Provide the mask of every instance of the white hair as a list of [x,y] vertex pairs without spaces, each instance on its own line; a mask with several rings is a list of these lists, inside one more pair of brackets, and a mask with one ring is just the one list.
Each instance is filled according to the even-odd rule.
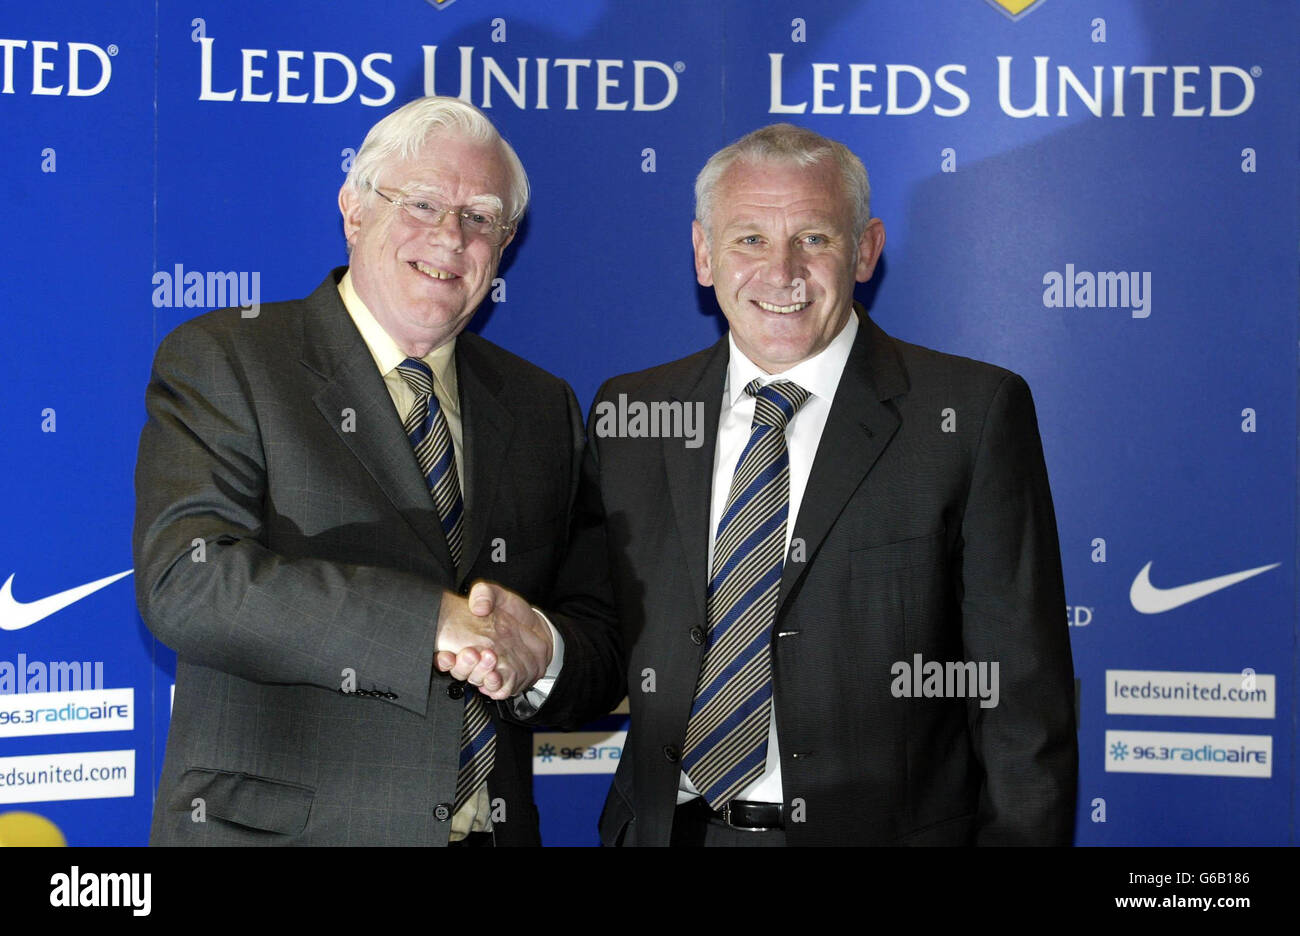
[[443,132],[473,141],[497,146],[508,171],[510,191],[504,194],[507,223],[513,225],[524,213],[529,202],[530,190],[525,170],[514,150],[479,109],[457,98],[441,96],[428,96],[411,101],[384,117],[369,130],[354,160],[345,184],[363,196],[377,185],[384,166],[391,161],[417,158],[426,145],[437,146],[436,135]]
[[714,154],[698,175],[695,185],[695,216],[707,233],[711,232],[710,221],[716,186],[726,170],[738,161],[754,164],[769,163],[786,163],[804,167],[811,167],[832,160],[841,175],[844,194],[853,206],[854,237],[861,237],[870,219],[870,185],[866,169],[861,160],[843,144],[822,136],[816,132],[787,123],[778,123],[755,130]]

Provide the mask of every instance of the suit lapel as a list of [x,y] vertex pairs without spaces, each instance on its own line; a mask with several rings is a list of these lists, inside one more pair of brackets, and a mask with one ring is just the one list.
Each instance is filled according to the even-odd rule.
[[802,540],[804,561],[787,561],[784,567],[777,612],[778,620],[785,603],[846,504],[894,436],[901,422],[890,400],[908,390],[908,380],[889,336],[863,313],[859,313],[860,328],[844,370],[823,432],[796,520],[792,540],[792,554]]
[[462,458],[465,469],[463,492],[465,503],[465,522],[461,569],[468,571],[481,551],[488,531],[488,519],[494,515],[494,506],[513,429],[513,419],[502,397],[503,380],[500,372],[484,356],[479,337],[465,331],[457,340],[456,361],[462,416]]
[[[410,444],[375,362],[336,291],[342,269],[334,271],[308,299],[304,319],[301,363],[326,381],[313,397],[317,409],[446,571],[448,580],[456,577],[441,524]],[[346,410],[355,411],[355,420],[345,427]]]
[[725,335],[701,361],[698,370],[685,376],[681,384],[689,390],[673,397],[687,405],[703,402],[705,432],[702,444],[697,448],[686,448],[683,439],[665,438],[662,442],[674,517],[686,557],[691,587],[691,596],[700,621],[707,621],[708,550],[713,532],[709,529],[713,468],[723,389],[729,356],[729,346]]

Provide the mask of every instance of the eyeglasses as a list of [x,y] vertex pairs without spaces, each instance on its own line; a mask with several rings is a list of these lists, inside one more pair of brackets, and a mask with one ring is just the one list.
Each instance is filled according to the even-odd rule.
[[413,222],[423,227],[438,227],[448,213],[454,213],[459,220],[461,231],[467,238],[480,239],[492,246],[499,246],[506,240],[513,229],[513,225],[503,223],[496,214],[481,209],[448,207],[437,205],[424,196],[398,194],[396,198],[388,196],[374,186],[370,186],[380,197],[397,207]]

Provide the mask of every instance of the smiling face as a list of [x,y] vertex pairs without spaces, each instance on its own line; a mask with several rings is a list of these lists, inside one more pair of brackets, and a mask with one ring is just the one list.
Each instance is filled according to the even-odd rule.
[[852,207],[833,159],[809,167],[783,162],[738,162],[733,163],[716,183],[708,234],[697,220],[692,227],[697,277],[701,285],[712,286],[739,349],[766,373],[780,373],[823,350],[842,329],[852,311],[854,283],[869,281],[884,244],[884,227],[878,219],[872,219],[861,237],[854,238]]
[[[383,328],[406,354],[422,357],[463,330],[485,296],[496,273],[505,244],[493,247],[485,239],[465,236],[454,213],[448,213],[436,227],[421,226],[399,208],[373,192],[359,192],[346,185],[340,191],[339,202],[350,252],[350,272],[356,292]],[[418,157],[384,164],[377,185],[388,198],[418,194],[441,206],[486,208],[496,215],[509,192],[509,174],[497,146],[442,133],[429,139]]]

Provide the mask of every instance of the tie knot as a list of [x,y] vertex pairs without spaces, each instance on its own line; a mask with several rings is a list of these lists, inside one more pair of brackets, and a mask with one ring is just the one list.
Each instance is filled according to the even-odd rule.
[[773,427],[783,431],[798,410],[810,396],[809,391],[790,381],[776,381],[763,386],[756,378],[746,386],[745,392],[755,397],[756,404],[753,424]]
[[422,360],[409,357],[396,367],[400,375],[414,393],[429,396],[433,394],[433,377],[432,372],[428,365]]

